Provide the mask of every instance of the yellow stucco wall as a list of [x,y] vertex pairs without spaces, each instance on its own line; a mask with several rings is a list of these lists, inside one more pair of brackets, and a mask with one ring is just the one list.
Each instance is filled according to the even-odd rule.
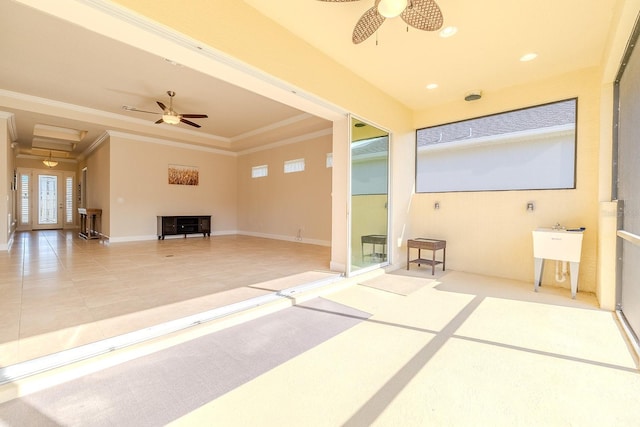
[[[447,264],[452,269],[516,279],[533,282],[533,256],[531,231],[538,227],[549,227],[557,223],[570,227],[587,227],[584,237],[579,279],[580,290],[595,292],[596,286],[598,219],[598,175],[600,90],[598,69],[590,69],[542,81],[537,84],[511,88],[499,93],[493,93],[478,101],[453,103],[432,110],[417,112],[415,116],[416,128],[446,123],[574,97],[578,97],[576,189],[560,190],[429,193],[414,194],[411,206],[409,223],[412,236],[429,236],[448,240]],[[553,276],[554,265],[547,264],[542,285],[556,285]],[[529,213],[525,207],[528,201],[534,202],[535,210]],[[568,279],[559,286],[569,287]],[[441,209],[432,208],[437,200]]]

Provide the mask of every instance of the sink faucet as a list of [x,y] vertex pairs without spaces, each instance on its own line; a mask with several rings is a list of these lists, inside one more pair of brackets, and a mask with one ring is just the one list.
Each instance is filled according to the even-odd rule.
[[554,230],[563,230],[566,228],[563,226],[561,226],[559,222],[551,228]]

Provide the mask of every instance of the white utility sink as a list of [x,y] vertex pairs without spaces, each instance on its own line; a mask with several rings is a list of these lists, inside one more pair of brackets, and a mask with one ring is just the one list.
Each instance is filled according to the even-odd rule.
[[534,267],[534,290],[537,291],[541,280],[544,264],[544,259],[563,261],[569,262],[570,267],[571,285],[571,291],[573,299],[576,296],[578,275],[584,229],[565,230],[550,228],[539,228],[533,231]]

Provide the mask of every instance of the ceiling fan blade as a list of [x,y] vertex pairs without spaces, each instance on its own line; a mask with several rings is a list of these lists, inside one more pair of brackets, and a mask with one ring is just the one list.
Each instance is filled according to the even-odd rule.
[[204,114],[180,114],[181,117],[186,118],[208,118],[208,115]]
[[164,111],[168,110],[167,109],[167,107],[162,102],[158,101],[156,101],[159,107]]
[[401,14],[401,18],[409,25],[415,28],[426,31],[434,31],[440,29],[443,24],[443,17],[440,9],[434,0],[409,0],[409,4]]
[[200,128],[201,126],[195,123],[190,121],[183,118],[180,119],[181,122],[191,126],[193,126],[197,128]]
[[352,36],[352,40],[354,44],[358,44],[362,42],[372,35],[382,24],[386,18],[379,14],[376,5],[365,12],[361,17],[354,28]]
[[162,118],[160,119],[159,120],[155,122],[155,124],[159,124],[163,123],[163,119]]
[[134,107],[128,107],[126,108],[122,108],[126,110],[126,111],[139,112],[153,114],[160,114],[156,111],[157,112],[154,112],[143,110],[138,109]]

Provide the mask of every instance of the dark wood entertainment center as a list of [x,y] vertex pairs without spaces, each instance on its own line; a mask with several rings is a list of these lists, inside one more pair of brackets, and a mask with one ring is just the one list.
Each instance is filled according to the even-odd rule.
[[166,235],[184,235],[185,239],[187,234],[203,234],[203,236],[210,236],[211,230],[211,215],[207,216],[157,216],[157,230],[158,240],[164,240]]

